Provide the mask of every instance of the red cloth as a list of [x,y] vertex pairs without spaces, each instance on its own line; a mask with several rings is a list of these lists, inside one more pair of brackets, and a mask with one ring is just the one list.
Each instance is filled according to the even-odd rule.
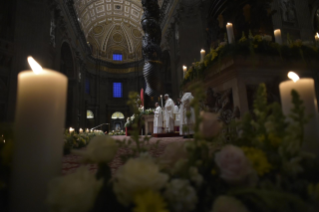
[[142,88],[140,92],[140,95],[141,105],[144,106],[144,89]]

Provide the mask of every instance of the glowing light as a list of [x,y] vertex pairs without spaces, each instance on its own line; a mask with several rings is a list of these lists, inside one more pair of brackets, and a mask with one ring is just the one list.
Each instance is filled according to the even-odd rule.
[[184,72],[187,71],[187,65],[186,67],[184,64],[183,69]]
[[227,23],[228,26],[229,24],[229,26],[233,24],[231,23]]
[[41,73],[43,70],[40,64],[36,62],[33,58],[34,57],[29,56],[28,58],[28,62],[31,68],[36,75]]
[[69,129],[69,133],[70,133],[74,132],[74,128],[70,127]]
[[296,82],[300,79],[298,75],[294,72],[290,71],[288,74],[288,79],[289,77],[292,81]]
[[3,142],[5,143],[5,139]]

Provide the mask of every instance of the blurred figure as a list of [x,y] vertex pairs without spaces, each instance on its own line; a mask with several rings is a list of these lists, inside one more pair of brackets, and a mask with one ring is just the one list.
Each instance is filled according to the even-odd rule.
[[163,115],[162,110],[158,103],[158,102],[155,103],[154,120],[154,127],[153,132],[154,134],[158,134],[162,133],[163,121]]

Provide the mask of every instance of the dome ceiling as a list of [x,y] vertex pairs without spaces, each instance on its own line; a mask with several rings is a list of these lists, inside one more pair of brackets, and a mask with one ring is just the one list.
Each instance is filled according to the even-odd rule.
[[[75,7],[79,20],[81,26],[87,40],[93,49],[92,53],[93,57],[114,63],[128,63],[142,60],[142,41],[143,31],[141,25],[141,19],[143,12],[141,4],[141,0],[77,0],[75,3]],[[122,61],[113,61],[113,54],[122,54]]]

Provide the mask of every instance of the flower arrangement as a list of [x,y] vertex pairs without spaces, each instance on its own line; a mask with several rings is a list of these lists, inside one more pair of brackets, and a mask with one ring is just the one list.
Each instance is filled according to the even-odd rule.
[[199,78],[203,78],[207,72],[208,68],[214,64],[220,64],[223,59],[240,55],[245,56],[253,56],[257,54],[261,55],[265,55],[276,56],[280,57],[284,60],[295,60],[297,59],[302,60],[319,59],[318,49],[313,42],[297,40],[293,42],[288,33],[287,41],[288,45],[280,45],[276,43],[272,42],[272,36],[268,35],[257,35],[253,36],[250,31],[248,39],[244,33],[241,38],[237,43],[231,44],[227,44],[227,42],[221,42],[217,48],[211,48],[210,52],[206,55],[203,62],[194,62],[192,66],[188,69],[183,80],[182,85],[184,85],[193,80]]
[[[196,95],[192,105],[196,114],[196,119],[194,139],[181,144],[173,144],[167,147],[164,154],[159,158],[152,158],[146,149],[140,148],[143,141],[139,142],[139,137],[132,136],[135,142],[137,151],[123,160],[123,164],[113,176],[107,164],[116,153],[117,147],[110,137],[104,136],[94,138],[89,145],[87,152],[83,152],[88,159],[86,163],[90,162],[99,164],[99,169],[95,176],[84,169],[80,169],[75,173],[52,181],[49,192],[48,202],[53,211],[123,211],[146,212],[150,211],[159,212],[185,212],[189,211],[214,212],[228,211],[232,212],[267,211],[316,211],[319,206],[319,179],[318,160],[316,156],[302,150],[302,144],[304,140],[303,127],[309,117],[304,112],[304,107],[297,92],[292,91],[294,107],[291,111],[289,122],[283,114],[279,103],[268,104],[265,86],[261,85],[258,90],[257,97],[254,103],[254,116],[247,114],[242,121],[235,122],[230,125],[227,131],[222,130],[212,138],[207,138],[202,135],[200,128],[202,118],[199,107],[200,95]],[[76,184],[79,189],[70,189]],[[93,155],[100,155],[91,159]]]

